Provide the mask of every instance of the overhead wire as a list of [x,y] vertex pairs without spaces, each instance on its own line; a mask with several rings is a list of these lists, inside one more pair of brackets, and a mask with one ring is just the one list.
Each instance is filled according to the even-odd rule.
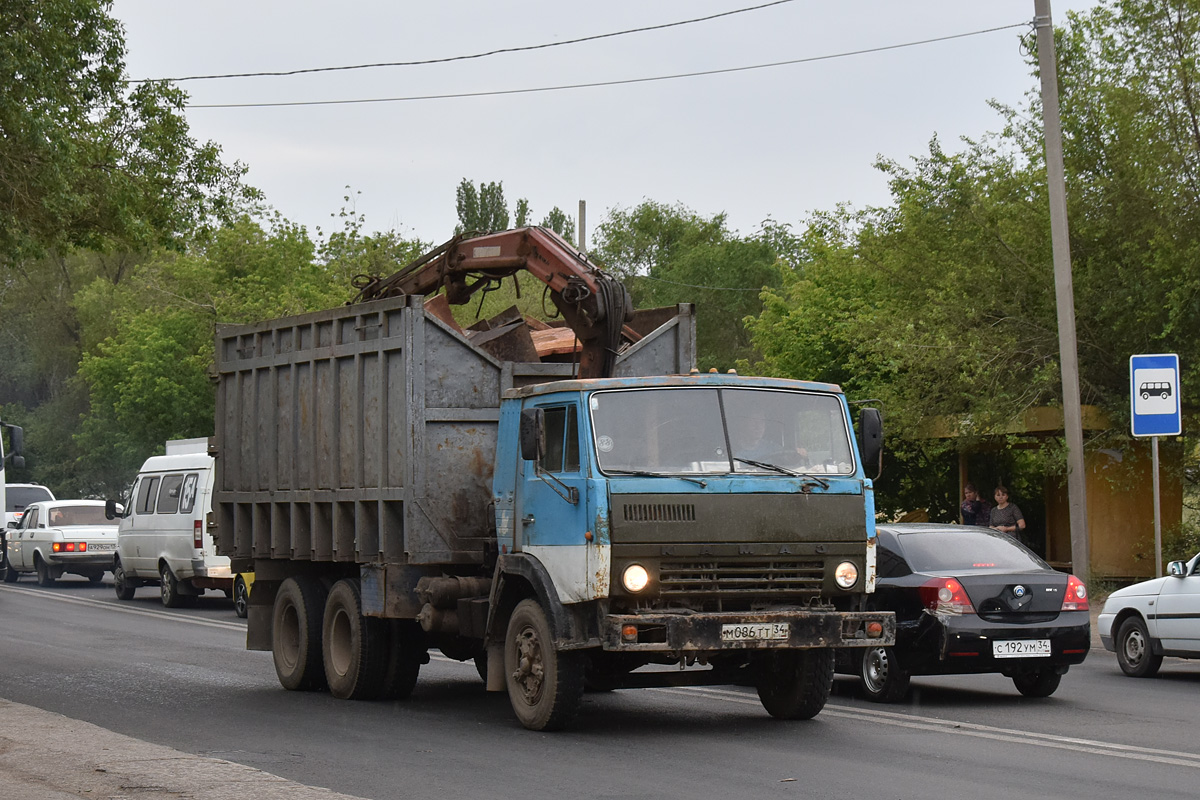
[[135,83],[166,81],[174,82],[255,77],[276,77],[327,72],[396,67],[429,65],[476,59],[502,54],[531,51],[564,46],[703,22],[794,2],[796,0],[775,0],[755,6],[746,7],[701,17],[656,25],[599,34],[556,42],[497,49],[480,53],[406,62],[389,62],[299,69],[284,71],[272,71],[199,75],[170,78],[141,79],[130,82]]
[[379,98],[243,103],[219,103],[187,104],[188,108],[199,109],[264,108],[342,105],[439,100],[502,96],[648,83],[775,68],[806,63],[811,63],[902,49],[982,35],[1017,28],[1027,28],[1028,21],[964,33],[838,53],[751,65],[657,76],[525,88]]

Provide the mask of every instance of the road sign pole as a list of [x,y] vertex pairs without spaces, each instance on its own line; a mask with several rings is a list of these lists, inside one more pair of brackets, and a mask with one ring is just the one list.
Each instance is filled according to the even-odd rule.
[[1161,527],[1160,491],[1159,476],[1159,459],[1158,436],[1153,436],[1152,441],[1153,496],[1155,547],[1155,563],[1156,577],[1162,577],[1162,550]]

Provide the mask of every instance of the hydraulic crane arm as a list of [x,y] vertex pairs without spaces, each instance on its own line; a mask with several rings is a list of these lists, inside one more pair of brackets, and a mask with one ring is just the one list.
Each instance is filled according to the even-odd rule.
[[355,284],[360,290],[353,303],[400,295],[431,295],[444,287],[450,304],[465,304],[475,292],[524,269],[546,285],[552,300],[581,343],[579,377],[610,377],[623,337],[623,326],[632,316],[632,302],[624,285],[588,262],[585,256],[547,228],[529,227],[482,235],[455,237],[387,278],[362,276]]

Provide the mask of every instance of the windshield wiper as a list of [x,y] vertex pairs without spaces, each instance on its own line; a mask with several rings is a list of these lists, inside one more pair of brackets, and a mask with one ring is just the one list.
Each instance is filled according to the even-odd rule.
[[829,489],[829,483],[825,480],[817,475],[810,473],[795,471],[772,463],[738,457],[732,458],[736,462],[743,463],[760,468],[796,477],[808,478],[814,481],[824,489]]
[[605,469],[604,472],[611,474],[641,477],[669,477],[676,478],[692,482],[702,487],[707,487],[707,482],[701,479],[680,475],[665,473],[660,473],[642,470]]

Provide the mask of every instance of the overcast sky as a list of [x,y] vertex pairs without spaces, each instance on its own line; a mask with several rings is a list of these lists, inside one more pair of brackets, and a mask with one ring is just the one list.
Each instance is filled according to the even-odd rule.
[[[461,180],[502,182],[511,209],[519,197],[529,198],[536,222],[557,205],[573,217],[585,199],[589,232],[615,207],[629,208],[645,200],[684,205],[705,216],[725,211],[732,229],[751,235],[765,218],[798,226],[810,212],[845,202],[858,207],[888,203],[886,180],[872,165],[878,156],[904,161],[923,153],[935,134],[949,147],[1002,126],[988,99],[1016,105],[1037,85],[1020,49],[1021,27],[915,46],[721,74],[585,88],[439,99],[290,107],[198,108],[210,104],[374,99],[499,92],[653,78],[831,56],[1027,23],[1034,16],[1034,0],[793,0],[774,6],[695,23],[574,44],[430,65],[181,82],[194,105],[186,112],[194,137],[219,143],[226,158],[249,166],[248,178],[284,216],[309,228],[333,229],[348,185],[369,232],[391,228],[432,243],[450,238],[456,223],[455,189]],[[698,18],[762,4],[770,0],[609,0],[599,4],[555,1],[209,0],[198,3],[116,0],[112,12],[127,28],[127,66],[132,79],[308,69],[373,63],[438,59],[551,43]],[[1052,0],[1054,21],[1096,5],[1091,0]]]

